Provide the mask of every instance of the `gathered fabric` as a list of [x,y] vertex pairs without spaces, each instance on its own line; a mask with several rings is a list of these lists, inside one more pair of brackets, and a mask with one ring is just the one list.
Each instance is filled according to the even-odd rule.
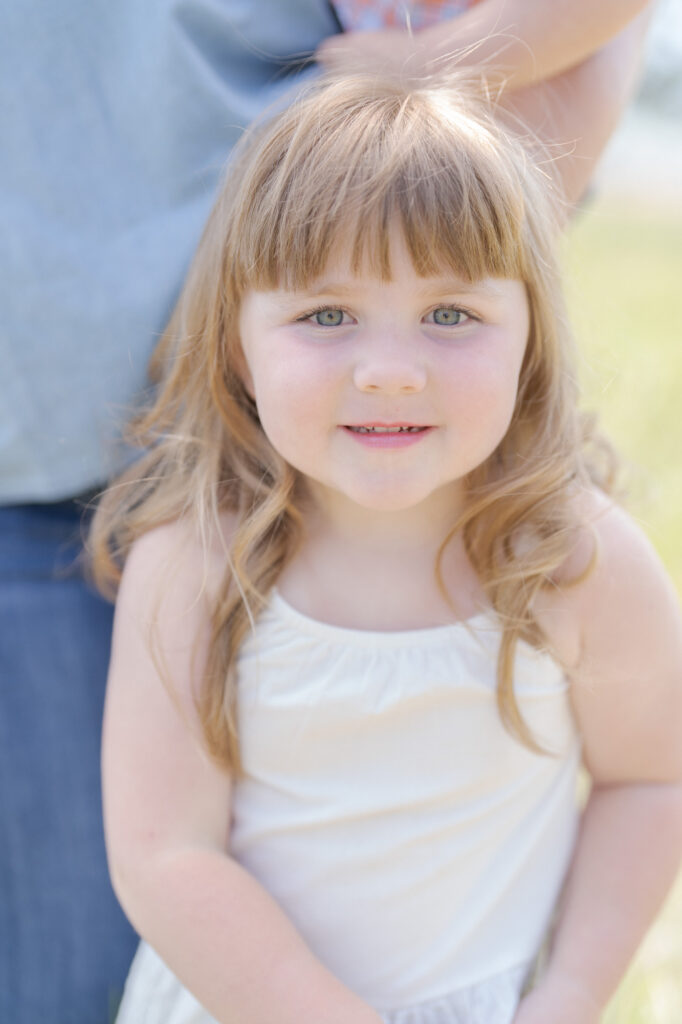
[[[378,1010],[384,1024],[511,1024],[517,1008],[520,994],[528,970],[526,965],[519,965],[464,988],[412,1006],[386,1011]],[[133,964],[116,1024],[219,1024],[181,984],[151,947],[142,942]]]
[[448,994],[417,1005],[381,1014],[384,1024],[511,1024],[517,1009],[521,990],[527,976],[527,965],[518,965]]

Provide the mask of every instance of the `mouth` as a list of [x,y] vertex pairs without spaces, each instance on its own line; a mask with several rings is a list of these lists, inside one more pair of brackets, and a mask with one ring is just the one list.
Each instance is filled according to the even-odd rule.
[[345,425],[343,430],[358,443],[369,449],[378,450],[399,450],[407,448],[419,443],[433,431],[434,427],[430,425],[422,425],[410,423],[366,423]]
[[364,424],[362,425],[347,425],[345,429],[358,434],[381,434],[385,435],[405,433],[415,434],[423,432],[431,428],[427,426],[409,424]]

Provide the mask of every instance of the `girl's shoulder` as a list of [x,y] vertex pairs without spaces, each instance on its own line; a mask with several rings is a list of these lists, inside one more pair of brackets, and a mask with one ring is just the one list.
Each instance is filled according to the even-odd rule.
[[145,644],[173,652],[173,657],[177,662],[179,650],[189,649],[199,637],[209,633],[215,605],[230,569],[229,547],[232,524],[228,517],[211,530],[202,532],[194,521],[187,519],[171,521],[153,527],[136,539],[128,552],[116,600],[113,642],[113,653],[139,639]]
[[583,489],[574,499],[576,516],[580,524],[576,531],[575,542],[566,560],[554,578],[553,600],[565,607],[566,613],[584,636],[604,629],[614,617],[621,620],[637,611],[649,615],[666,614],[677,605],[673,584],[645,531],[628,512],[597,488]]
[[234,519],[226,513],[214,525],[202,529],[194,518],[186,518],[169,521],[151,528],[134,541],[126,559],[118,600],[130,589],[147,591],[159,586],[163,591],[190,588],[210,595],[219,588],[230,565],[229,551],[234,528]]
[[210,643],[214,603],[229,566],[228,546],[230,524],[228,520],[205,535],[188,519],[172,521],[150,528],[134,542],[127,557],[117,597],[108,688],[110,693],[126,693],[132,686],[135,702],[141,702],[148,694],[150,706],[158,709],[161,692],[171,692],[186,721],[195,723],[197,736],[201,731],[196,719],[195,697],[200,687],[201,667],[205,662]]
[[581,525],[575,544],[553,587],[538,608],[538,620],[567,666],[574,710],[583,737],[588,764],[598,778],[616,782],[625,776],[663,779],[682,772],[682,750],[678,741],[682,723],[682,618],[674,586],[644,531],[628,513],[596,489],[583,492],[576,500]]
[[595,635],[604,637],[608,629],[629,620],[635,634],[642,616],[667,618],[678,607],[674,587],[653,546],[642,529],[628,512],[597,488],[582,489],[573,499],[578,524],[573,544],[565,561],[552,576],[551,584],[537,600],[534,610],[542,627],[566,664],[575,668],[584,657]]

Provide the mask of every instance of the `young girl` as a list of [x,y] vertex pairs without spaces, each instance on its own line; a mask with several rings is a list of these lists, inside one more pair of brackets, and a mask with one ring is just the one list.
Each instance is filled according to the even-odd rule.
[[[589,1024],[596,1021],[675,875],[682,843],[682,629],[673,590],[639,529],[606,498],[587,427],[576,411],[574,373],[554,258],[556,205],[549,182],[521,144],[459,80],[416,86],[354,76],[324,83],[248,137],[231,167],[155,362],[158,387],[136,433],[146,453],[104,497],[95,521],[96,566],[102,583],[120,583],[104,733],[105,818],[112,877],[121,902],[143,938],[120,1009],[119,1024]],[[594,784],[579,825],[574,793],[581,754]],[[540,981],[522,997],[554,915],[553,939]]]

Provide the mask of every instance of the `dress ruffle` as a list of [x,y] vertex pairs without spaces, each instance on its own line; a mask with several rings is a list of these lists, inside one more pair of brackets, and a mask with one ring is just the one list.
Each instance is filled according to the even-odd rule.
[[511,1024],[517,1008],[524,982],[529,971],[528,965],[520,965],[485,979],[475,984],[440,997],[411,1006],[381,1013],[382,1020],[387,1024]]
[[[524,983],[529,972],[529,965],[518,965],[454,992],[407,1007],[378,1011],[384,1024],[511,1024],[516,1010]],[[130,972],[116,1024],[218,1024],[215,1020],[182,985],[152,948],[142,941]]]

